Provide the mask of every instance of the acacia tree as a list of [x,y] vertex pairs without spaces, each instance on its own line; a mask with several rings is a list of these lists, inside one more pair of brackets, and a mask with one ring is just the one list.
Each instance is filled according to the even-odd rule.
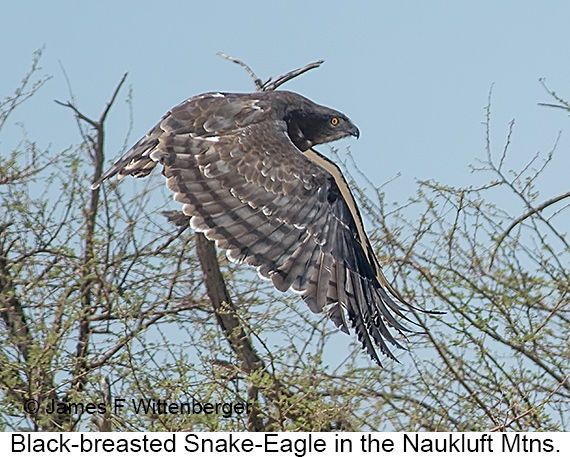
[[[486,158],[478,173],[493,173],[486,186],[458,188],[431,182],[419,182],[417,195],[401,207],[387,202],[381,188],[365,179],[344,152],[336,156],[367,189],[366,193],[353,184],[389,277],[397,278],[399,288],[415,305],[447,311],[441,317],[412,312],[427,330],[410,338],[410,352],[402,355],[402,365],[387,360],[383,369],[371,364],[354,339],[340,335],[325,316],[312,315],[295,294],[281,294],[247,268],[228,263],[203,236],[190,233],[187,219],[178,213],[159,176],[106,185],[93,192],[89,188],[107,163],[104,147],[107,115],[123,91],[124,76],[97,118],[84,114],[74,100],[63,104],[75,117],[84,142],[64,151],[38,151],[32,142],[22,141],[19,149],[0,159],[0,333],[5,343],[0,351],[0,423],[4,429],[73,430],[528,430],[567,430],[570,363],[569,324],[568,246],[562,224],[566,194],[540,203],[539,177],[547,173],[553,150],[540,165],[538,156],[519,173],[507,173],[509,140],[498,159],[494,156],[488,134]],[[251,403],[250,411],[239,414],[164,414],[136,411],[128,402],[146,398],[185,401]],[[18,90],[1,105],[0,130],[17,106],[39,90],[47,79],[37,76],[40,51]],[[271,90],[320,63],[311,64],[275,80],[261,81],[245,64],[230,58],[248,70],[259,90]],[[520,215],[492,203],[502,193],[512,194],[524,204]],[[349,348],[341,360],[327,356],[327,349],[340,338]],[[44,409],[52,402],[69,406],[52,414]],[[126,398],[129,407],[114,412],[114,400]],[[92,402],[95,411],[79,407]],[[491,111],[489,106],[486,125],[490,127]]]
[[[488,177],[483,185],[456,187],[430,181],[419,182],[416,196],[403,207],[389,210],[381,190],[370,183],[376,198],[361,194],[366,213],[371,220],[377,221],[375,239],[395,269],[395,276],[402,279],[402,287],[414,303],[427,308],[434,303],[447,313],[438,319],[438,325],[429,322],[433,318],[414,313],[426,328],[426,338],[416,343],[430,349],[428,358],[419,349],[411,353],[415,365],[396,373],[404,387],[392,391],[387,403],[404,413],[396,419],[398,424],[432,430],[567,430],[570,407],[570,347],[567,337],[570,331],[570,248],[565,230],[568,225],[569,191],[544,200],[540,192],[540,180],[546,178],[558,143],[543,157],[538,152],[522,170],[514,171],[508,169],[514,121],[508,126],[505,143],[499,155],[495,153],[490,140],[491,118],[491,96],[485,112],[486,138],[485,158],[473,171]],[[549,91],[563,109],[569,109],[568,103]],[[497,201],[508,203],[502,208]]]

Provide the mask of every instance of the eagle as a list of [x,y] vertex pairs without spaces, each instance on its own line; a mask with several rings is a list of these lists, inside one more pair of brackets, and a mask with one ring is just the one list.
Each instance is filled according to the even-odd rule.
[[314,313],[326,312],[335,325],[348,335],[350,325],[372,360],[381,366],[376,347],[388,357],[397,360],[386,343],[404,350],[388,328],[402,335],[411,331],[400,322],[407,319],[403,305],[409,306],[385,277],[366,234],[355,199],[339,167],[312,147],[350,136],[359,137],[359,129],[341,112],[320,105],[294,92],[277,90],[252,93],[207,93],[191,97],[170,110],[152,130],[141,139],[91,186],[94,190],[113,175],[144,177],[159,163],[175,201],[182,204],[182,212],[190,218],[191,227],[215,242],[218,248],[224,250],[231,261],[244,262],[256,267],[260,276],[270,280],[279,291],[291,290],[298,293]]

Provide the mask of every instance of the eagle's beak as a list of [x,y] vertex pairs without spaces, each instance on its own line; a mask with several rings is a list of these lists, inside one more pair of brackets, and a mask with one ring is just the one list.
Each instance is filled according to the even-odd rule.
[[350,128],[349,134],[357,138],[358,139],[360,135],[359,129],[356,126],[352,125],[351,130]]

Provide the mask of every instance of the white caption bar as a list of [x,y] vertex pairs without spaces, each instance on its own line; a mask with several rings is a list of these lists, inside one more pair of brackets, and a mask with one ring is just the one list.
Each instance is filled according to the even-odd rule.
[[176,454],[203,455],[226,454],[256,456],[271,454],[299,457],[322,456],[334,454],[357,455],[386,455],[397,456],[422,454],[433,455],[467,455],[471,454],[490,455],[570,455],[570,433],[353,433],[200,433],[188,432],[164,433],[42,433],[13,432],[0,434],[0,455],[58,454],[89,455],[97,454],[110,456],[131,454],[142,455],[165,456]]

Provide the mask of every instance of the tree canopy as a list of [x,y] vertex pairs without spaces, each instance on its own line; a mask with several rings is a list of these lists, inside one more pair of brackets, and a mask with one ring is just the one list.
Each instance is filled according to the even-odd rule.
[[[62,151],[42,150],[25,136],[14,150],[0,154],[0,336],[4,342],[0,351],[0,429],[6,430],[205,430],[389,431],[568,430],[570,413],[570,248],[567,238],[569,193],[545,197],[540,186],[547,179],[557,145],[531,158],[522,169],[510,170],[514,124],[506,125],[505,142],[498,147],[491,142],[492,107],[490,96],[485,119],[486,146],[473,170],[474,183],[459,187],[432,181],[418,181],[416,193],[401,205],[389,200],[388,185],[371,182],[354,164],[349,151],[330,150],[350,181],[367,222],[369,234],[388,277],[394,278],[402,295],[417,307],[442,311],[440,316],[410,310],[410,316],[422,323],[425,330],[401,342],[410,349],[401,355],[401,364],[386,360],[382,369],[368,360],[354,339],[342,336],[324,315],[313,315],[294,293],[281,294],[247,267],[231,264],[203,236],[192,234],[186,219],[174,210],[160,176],[130,184],[113,182],[93,191],[89,187],[115,153],[105,154],[107,115],[124,92],[125,74],[96,118],[88,116],[73,102],[62,103],[62,115],[75,115],[83,141]],[[0,139],[7,122],[22,103],[32,103],[47,79],[38,75],[40,51],[19,87],[0,103]],[[248,68],[258,88],[270,90],[318,65],[318,61],[272,82],[263,82]],[[184,413],[153,410],[157,401],[195,409]],[[550,90],[552,105],[570,112],[570,105]]]

